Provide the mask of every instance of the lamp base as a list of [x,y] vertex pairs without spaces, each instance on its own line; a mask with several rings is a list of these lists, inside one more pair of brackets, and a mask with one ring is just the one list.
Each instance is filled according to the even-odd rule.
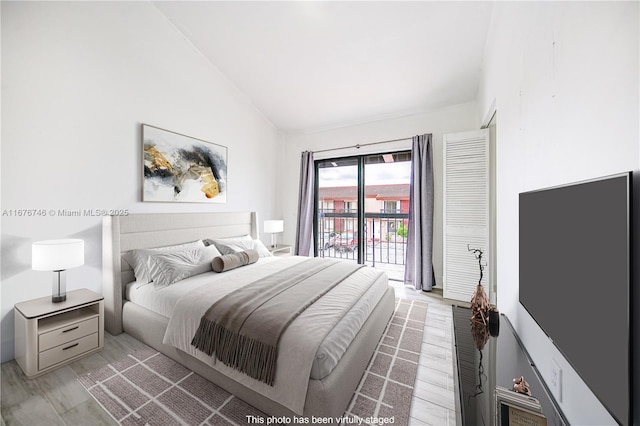
[[52,302],[57,304],[66,300],[66,270],[61,270],[53,272],[52,289]]
[[52,298],[52,302],[55,303],[59,303],[65,301],[66,301],[66,294],[62,295],[53,295]]

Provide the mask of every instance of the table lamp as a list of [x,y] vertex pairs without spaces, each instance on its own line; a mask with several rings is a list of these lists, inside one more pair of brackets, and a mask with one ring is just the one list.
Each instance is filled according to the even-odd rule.
[[264,223],[264,233],[271,233],[271,247],[277,247],[277,233],[283,232],[284,228],[284,220],[265,220]]
[[52,302],[57,303],[62,302],[66,300],[66,269],[84,265],[84,241],[80,239],[61,239],[59,240],[51,240],[39,241],[32,243],[32,269],[40,271],[53,271],[52,292]]

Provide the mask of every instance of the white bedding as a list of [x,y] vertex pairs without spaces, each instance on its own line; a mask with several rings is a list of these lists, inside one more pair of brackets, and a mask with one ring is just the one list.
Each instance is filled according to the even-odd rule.
[[[213,302],[228,293],[278,270],[304,260],[306,258],[291,257],[281,258],[261,258],[257,263],[220,274],[207,273],[192,277],[167,287],[156,288],[152,285],[138,286],[133,282],[127,286],[127,299],[157,313],[170,318],[164,343],[174,346],[209,364],[215,368],[298,413],[302,413],[308,378],[321,379],[331,372],[362,325],[388,288],[388,281],[384,273],[368,268],[362,268],[311,306],[293,322],[281,338],[281,347],[294,348],[280,351],[275,387],[270,387],[226,366],[192,347],[190,343],[201,317]],[[308,368],[302,360],[305,357],[314,361]],[[306,339],[320,338],[319,347]],[[278,386],[278,382],[289,384],[292,380],[298,384],[291,386]],[[352,300],[359,295],[363,295],[354,304]],[[305,392],[300,392],[300,386],[304,387]],[[279,381],[279,375],[286,376]]]
[[152,283],[147,285],[139,285],[136,281],[126,285],[126,299],[135,303],[145,308],[168,318],[170,317],[177,302],[181,297],[202,285],[221,281],[228,280],[237,274],[246,273],[257,266],[273,261],[277,261],[278,257],[262,257],[256,263],[222,273],[210,272],[193,276],[168,286],[154,286]]
[[[178,300],[185,295],[204,285],[224,285],[224,281],[230,280],[237,274],[253,274],[255,279],[259,278],[254,269],[267,263],[280,261],[284,258],[274,256],[261,258],[254,264],[222,273],[211,272],[194,276],[169,286],[163,287],[157,287],[152,284],[146,285],[140,285],[134,282],[126,285],[126,299],[169,319]],[[350,343],[377,304],[388,287],[387,279],[377,279],[369,289],[325,339],[319,348],[314,359],[310,377],[319,380],[330,374],[348,347]],[[371,277],[381,274],[373,270],[367,270],[364,276]]]

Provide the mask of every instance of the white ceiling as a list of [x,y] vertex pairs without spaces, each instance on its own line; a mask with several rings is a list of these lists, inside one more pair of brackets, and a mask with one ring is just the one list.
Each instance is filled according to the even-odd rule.
[[466,2],[398,1],[374,2],[309,1],[279,2],[157,1],[155,5],[199,51],[229,79],[276,127],[285,132],[306,132],[416,113],[437,108],[475,100],[486,37],[491,17],[492,3],[481,1]]

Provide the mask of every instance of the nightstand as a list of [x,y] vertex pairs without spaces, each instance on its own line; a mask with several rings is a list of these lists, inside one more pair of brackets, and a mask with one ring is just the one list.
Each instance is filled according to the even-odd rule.
[[104,345],[104,311],[103,296],[87,289],[68,292],[66,302],[52,303],[49,296],[15,304],[15,358],[27,377],[32,378],[45,373],[82,357],[101,350]]
[[291,256],[292,254],[292,246],[288,245],[278,245],[274,247],[269,246],[268,249],[274,256]]

